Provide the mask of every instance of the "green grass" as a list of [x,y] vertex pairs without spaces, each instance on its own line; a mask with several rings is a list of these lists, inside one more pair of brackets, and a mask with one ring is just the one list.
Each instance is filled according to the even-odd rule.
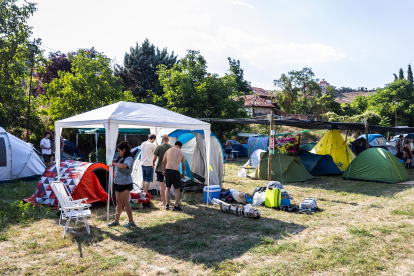
[[[107,228],[106,223],[106,205],[96,204],[91,208],[96,225],[91,225],[91,236],[87,234],[82,222],[74,233],[70,232],[62,239],[63,229],[58,226],[56,212],[45,206],[36,207],[20,202],[33,194],[37,181],[12,183],[0,186],[0,275],[227,275],[402,275],[414,273],[414,246],[411,241],[414,230],[414,209],[411,203],[414,196],[414,190],[409,186],[343,180],[340,176],[329,177],[317,177],[313,180],[299,183],[284,183],[285,188],[294,198],[291,202],[298,204],[307,197],[316,197],[320,211],[312,215],[289,213],[260,206],[261,218],[257,220],[248,219],[221,212],[217,206],[206,207],[201,193],[184,193],[182,198],[184,213],[176,213],[158,208],[159,197],[154,197],[155,208],[134,211],[134,219],[138,226],[135,230],[121,227]],[[237,172],[246,159],[240,159],[226,164],[223,188],[228,189],[233,188],[250,194],[265,182],[238,177]],[[121,224],[128,222],[124,212],[121,217]],[[111,220],[115,213],[111,208]]]

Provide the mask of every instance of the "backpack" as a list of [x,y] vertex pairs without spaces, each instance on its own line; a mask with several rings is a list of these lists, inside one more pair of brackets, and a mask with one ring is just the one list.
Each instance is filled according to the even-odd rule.
[[281,203],[281,189],[273,188],[267,188],[265,194],[265,205],[268,207],[280,207]]

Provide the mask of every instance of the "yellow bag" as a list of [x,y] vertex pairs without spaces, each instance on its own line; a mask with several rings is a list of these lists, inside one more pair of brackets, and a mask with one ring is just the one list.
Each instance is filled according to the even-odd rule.
[[280,207],[281,203],[281,189],[277,189],[277,188],[272,189],[266,188],[265,199],[265,205],[268,207]]

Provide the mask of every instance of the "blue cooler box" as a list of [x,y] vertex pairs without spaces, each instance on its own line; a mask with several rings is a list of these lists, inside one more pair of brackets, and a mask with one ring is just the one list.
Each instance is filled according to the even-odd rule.
[[[220,197],[221,187],[218,185],[211,185],[208,187],[209,186],[205,186],[203,190],[204,196],[204,202],[207,203],[211,203],[211,201],[213,198],[220,199]],[[207,197],[208,191],[209,189],[209,200],[207,201]]]
[[281,201],[281,205],[286,206],[290,206],[290,199],[282,199]]

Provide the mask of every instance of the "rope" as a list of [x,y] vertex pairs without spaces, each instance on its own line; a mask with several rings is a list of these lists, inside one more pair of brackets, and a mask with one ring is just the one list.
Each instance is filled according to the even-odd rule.
[[388,153],[387,154],[394,166],[394,167],[398,174],[402,182],[402,179],[403,181],[402,177],[401,177],[399,172],[398,169],[397,169],[395,164],[391,158]]

